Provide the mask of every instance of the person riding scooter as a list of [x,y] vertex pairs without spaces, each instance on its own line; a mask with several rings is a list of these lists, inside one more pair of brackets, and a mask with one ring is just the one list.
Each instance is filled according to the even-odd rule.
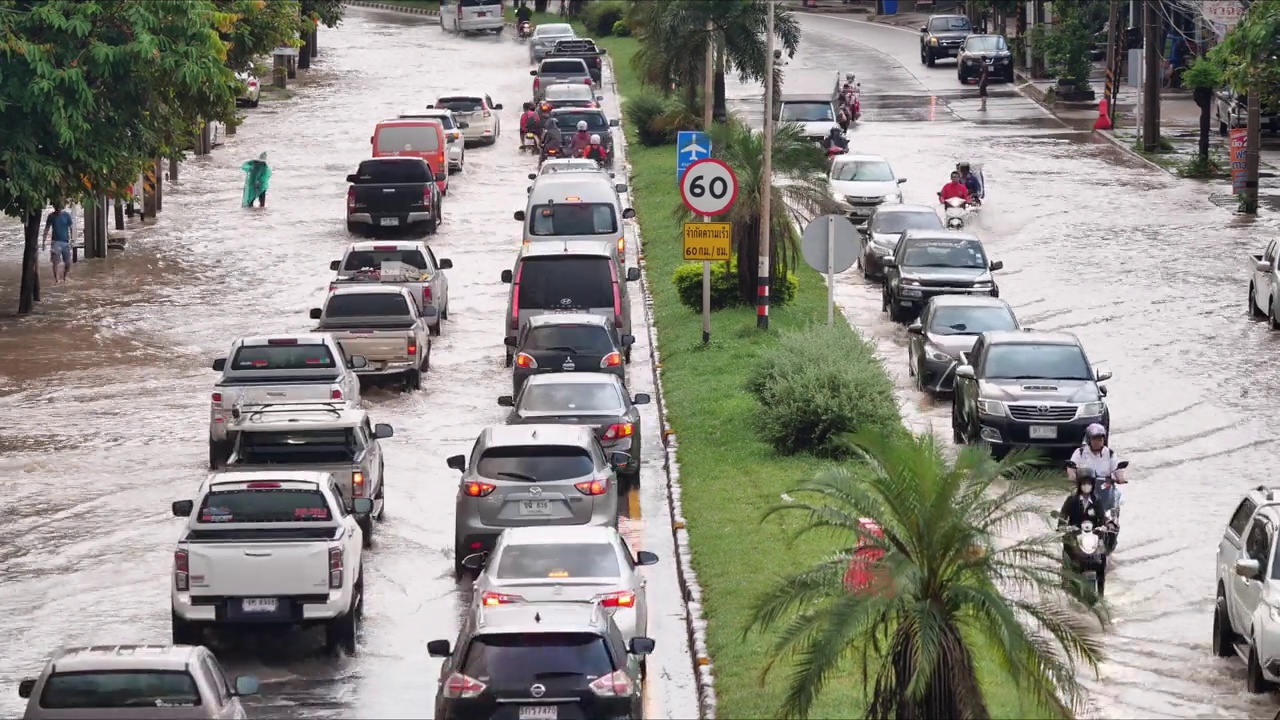
[[1091,468],[1081,466],[1076,474],[1076,491],[1065,500],[1058,514],[1058,527],[1061,532],[1074,527],[1075,532],[1063,535],[1063,567],[1081,572],[1092,570],[1096,573],[1097,593],[1101,597],[1105,583],[1105,559],[1110,550],[1105,543],[1101,549],[1102,561],[1099,568],[1096,558],[1086,558],[1081,555],[1080,536],[1086,522],[1093,528],[1108,526],[1109,520],[1098,500],[1095,490],[1095,475]]
[[1123,468],[1114,452],[1107,444],[1107,429],[1099,423],[1092,423],[1086,429],[1084,443],[1073,452],[1067,470],[1068,479],[1075,480],[1079,468],[1090,467],[1098,477],[1110,477],[1118,484],[1126,484]]
[[562,134],[557,120],[553,117],[547,119],[541,138],[541,160],[545,160],[549,152],[553,154],[560,154],[562,150]]
[[969,202],[974,205],[980,205],[983,192],[982,184],[980,179],[976,174],[972,173],[970,164],[963,161],[957,164],[957,170],[960,174],[961,180],[965,185],[969,192],[970,199]]
[[950,182],[945,185],[939,193],[940,201],[944,203],[948,200],[954,198],[959,198],[963,200],[967,203],[971,203],[971,196],[967,186],[963,183],[959,172],[951,172]]
[[829,158],[833,155],[847,153],[849,149],[849,144],[848,140],[838,128],[832,128],[823,142],[823,147]]
[[588,127],[586,121],[579,121],[575,132],[570,141],[569,154],[572,157],[579,157],[586,149],[590,144],[591,135],[588,131]]
[[523,0],[521,0],[516,9],[515,14],[517,25],[531,22],[532,15],[532,11]]
[[520,117],[519,124],[523,148],[523,140],[527,134],[533,133],[537,141],[539,118],[536,112],[534,103],[526,101],[523,105],[523,111]]
[[601,143],[601,137],[597,134],[590,135],[590,143],[584,151],[583,158],[595,160],[603,167],[608,161],[608,155],[607,151]]

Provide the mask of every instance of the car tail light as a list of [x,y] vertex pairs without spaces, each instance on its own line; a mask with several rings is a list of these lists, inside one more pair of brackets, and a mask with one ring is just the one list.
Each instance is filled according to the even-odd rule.
[[272,338],[267,341],[267,345],[298,345],[298,340],[295,338]]
[[593,81],[590,77],[586,77],[588,78],[584,78],[584,84],[588,85],[592,85]]
[[417,343],[415,339],[408,339],[407,342],[407,346],[406,353],[411,357],[417,357],[418,347]]
[[551,108],[549,104],[545,103],[541,105],[541,109],[543,113],[546,113],[550,112]]
[[514,279],[511,306],[511,315],[509,328],[514,331],[519,329],[519,308],[520,286],[523,264],[517,268]]
[[606,494],[609,487],[607,479],[605,480],[592,479],[594,480],[585,481],[575,484],[575,488],[584,495],[593,496],[598,496]]
[[428,286],[424,286],[422,289],[422,303],[424,308],[431,305],[433,301],[433,294],[432,289]]
[[595,597],[595,601],[600,603],[603,607],[610,608],[631,608],[635,607],[635,594],[630,591],[617,591]]
[[329,548],[329,587],[332,589],[338,589],[342,588],[344,579],[344,552],[342,548],[338,547]]
[[424,187],[423,194],[423,205],[429,208],[432,206],[432,196],[431,185],[429,184]]
[[492,113],[490,109],[486,107],[482,107],[482,115],[487,118],[491,117]]
[[359,471],[353,471],[352,475],[353,497],[364,497],[365,493],[365,478],[363,472]]
[[188,591],[189,587],[189,572],[188,551],[184,550],[178,550],[174,552],[174,579],[176,591]]
[[634,695],[636,690],[635,685],[625,671],[617,670],[590,683],[589,687],[596,695],[604,697],[628,697]]
[[518,595],[514,595],[487,591],[481,595],[481,601],[484,606],[495,606],[503,604],[508,604],[524,602],[524,598]]
[[614,315],[615,317],[614,322],[615,328],[623,328],[622,315],[622,305],[620,295],[620,280],[618,275],[616,266],[610,262],[610,267],[613,284],[612,292],[613,292]]
[[536,77],[533,80],[533,87],[536,91],[540,86],[540,79]]
[[279,482],[265,481],[260,481],[256,482],[250,482],[246,484],[246,489],[278,489],[282,486]]
[[340,400],[344,399],[344,395],[342,389],[331,389],[331,400]]
[[492,484],[478,481],[468,481],[464,487],[465,494],[470,497],[483,497],[487,496],[495,490],[496,486]]
[[602,440],[609,441],[615,441],[624,438],[633,436],[633,425],[630,423],[622,423],[620,424],[614,424],[610,425],[605,434]]
[[618,367],[622,365],[622,356],[620,352],[615,351],[608,354],[601,360],[600,365],[601,369],[612,367]]
[[617,241],[617,250],[620,257],[625,257],[625,236],[620,236]]
[[223,398],[222,394],[219,392],[213,392],[211,396],[211,402],[216,404],[222,402]]
[[377,252],[393,252],[398,250],[397,246],[393,245],[380,245],[376,246],[373,246],[373,250]]
[[536,361],[533,357],[525,353],[518,353],[515,358],[515,366],[524,369],[534,369],[538,368]]
[[356,189],[353,187],[349,189],[347,195],[347,208],[349,212],[355,209],[356,205]]
[[222,409],[223,395],[219,392],[213,392],[211,395],[211,406],[212,410],[215,414],[214,418],[214,422],[219,423],[224,422],[224,418],[222,417],[223,407]]
[[457,14],[458,18],[462,18],[463,16],[463,7],[461,3],[458,5]]
[[452,673],[444,683],[442,697],[448,699],[462,699],[475,698],[486,690],[487,685],[460,673]]

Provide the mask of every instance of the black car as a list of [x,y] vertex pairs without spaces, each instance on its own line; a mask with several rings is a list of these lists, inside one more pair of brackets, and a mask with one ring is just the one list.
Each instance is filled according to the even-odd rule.
[[933,231],[908,230],[904,232],[893,256],[882,258],[881,263],[885,268],[885,280],[882,293],[882,308],[895,322],[903,322],[918,314],[928,300],[937,295],[953,294],[998,296],[998,288],[991,273],[1003,268],[1003,262],[988,259],[980,239],[969,233],[949,230]]
[[920,51],[921,63],[933,68],[937,59],[957,57],[964,39],[973,31],[969,19],[963,15],[932,15],[920,30],[921,36]]
[[989,66],[989,79],[994,80],[999,79],[1010,83],[1014,82],[1014,71],[1011,51],[1003,35],[969,35],[964,41],[957,59],[957,75],[959,81],[962,85],[979,78],[983,64]]
[[859,263],[865,279],[882,279],[885,273],[881,263],[882,259],[893,255],[897,245],[906,230],[946,230],[940,217],[933,207],[921,205],[897,204],[880,204],[864,224],[856,226],[860,239]]
[[610,615],[600,604],[551,601],[480,606],[466,615],[455,646],[447,640],[431,640],[426,647],[430,656],[444,658],[440,673],[434,717],[440,720],[596,719],[639,720],[643,717],[643,690],[639,658],[652,652],[656,644],[648,637],[635,637],[627,643]]
[[650,396],[642,392],[630,398],[619,376],[598,372],[539,374],[527,379],[517,397],[502,396],[497,400],[500,406],[513,408],[505,421],[510,425],[550,423],[592,426],[606,453],[625,452],[631,457],[625,468],[618,468],[620,479],[634,487],[639,486],[641,461],[641,417],[637,406],[650,403]]
[[550,117],[555,118],[562,133],[562,146],[567,149],[570,145],[579,122],[587,122],[587,132],[600,137],[601,143],[605,148],[612,165],[613,154],[613,140],[611,128],[619,126],[617,119],[609,119],[605,116],[604,111],[598,108],[572,108],[562,107],[551,110]]
[[1021,329],[1013,310],[1005,301],[993,297],[973,295],[940,295],[932,298],[926,305],[919,320],[907,327],[909,374],[914,377],[917,389],[928,394],[947,392],[954,388],[954,371],[962,362],[963,355],[970,352],[979,335],[989,331],[1015,331]]
[[600,372],[614,375],[625,384],[625,349],[635,343],[632,335],[619,335],[610,317],[583,313],[553,313],[532,316],[525,324],[516,337],[506,338],[506,344],[514,348],[513,377],[513,393],[518,395],[523,384],[530,377],[536,374],[570,372]]

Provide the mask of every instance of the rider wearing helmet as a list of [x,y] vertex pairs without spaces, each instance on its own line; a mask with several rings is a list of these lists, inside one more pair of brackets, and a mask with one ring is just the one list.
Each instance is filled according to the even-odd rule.
[[1118,468],[1119,461],[1115,454],[1107,445],[1107,429],[1099,423],[1092,423],[1085,430],[1085,442],[1072,453],[1071,460],[1075,467],[1068,467],[1068,477],[1074,480],[1078,478],[1079,469],[1089,468],[1098,477],[1111,477],[1119,485],[1126,482],[1123,477],[1123,470]]
[[584,153],[584,158],[595,160],[603,165],[607,160],[607,151],[601,144],[601,137],[597,134],[590,135],[590,143]]
[[588,127],[586,121],[579,121],[577,124],[577,129],[571,140],[571,144],[569,149],[571,157],[577,157],[584,153],[586,149],[590,144],[590,135],[588,131]]
[[541,145],[543,158],[545,159],[548,148],[556,148],[558,149],[562,147],[562,135],[557,120],[553,117],[549,117],[546,121],[541,139]]
[[831,128],[828,136],[824,141],[824,149],[829,152],[834,149],[840,152],[847,152],[849,148],[848,140],[838,128]]
[[979,204],[981,200],[982,190],[982,185],[981,181],[976,174],[972,173],[970,163],[963,161],[957,164],[956,168],[961,176],[961,180],[969,191],[970,199],[973,204]]

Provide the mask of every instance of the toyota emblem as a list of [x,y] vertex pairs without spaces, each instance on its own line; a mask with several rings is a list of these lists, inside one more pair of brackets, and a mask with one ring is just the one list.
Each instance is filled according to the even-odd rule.
[[535,486],[528,489],[529,494],[535,496],[540,496],[542,493],[542,488]]
[[545,686],[541,684],[535,684],[531,686],[530,691],[531,695],[535,698],[541,698],[545,694],[546,690]]
[[1041,414],[1047,414],[1050,409],[1048,405],[1042,405],[1037,406],[1037,411]]

